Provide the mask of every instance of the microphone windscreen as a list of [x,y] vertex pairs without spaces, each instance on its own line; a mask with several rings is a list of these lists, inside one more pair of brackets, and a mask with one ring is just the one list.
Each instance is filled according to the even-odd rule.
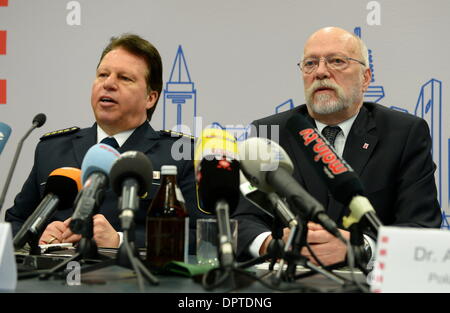
[[144,153],[137,151],[128,151],[120,155],[120,156],[113,164],[109,174],[112,187],[117,195],[121,195],[122,191],[122,185],[125,179],[132,178],[136,179],[139,185],[138,196],[143,197],[145,193],[149,193],[152,185],[153,173],[153,169],[151,161]]
[[8,140],[11,133],[11,127],[8,125],[4,123],[0,122],[0,154],[1,154]]
[[238,154],[236,138],[226,131],[221,129],[214,128],[204,129],[201,134],[195,148],[194,159],[194,165],[196,169],[203,159],[212,159],[217,156],[220,157],[224,156],[230,159],[238,159]]
[[82,189],[81,178],[81,170],[76,168],[68,167],[60,168],[53,170],[47,179],[45,188],[44,195],[51,193],[59,197],[59,209],[64,209],[72,207],[75,199],[78,193]]
[[328,142],[306,118],[299,114],[295,114],[287,121],[287,129],[294,138],[300,149],[305,154],[306,158],[315,169],[317,173],[327,185],[331,193],[335,199],[344,204],[348,204],[354,195],[364,195],[363,187],[358,176],[347,162],[338,155],[334,149]]
[[251,137],[239,143],[239,157],[241,169],[248,180],[256,187],[262,191],[267,192],[272,192],[273,190],[272,186],[267,182],[266,177],[268,172],[275,171],[280,167],[292,174],[294,166],[288,155],[281,146],[280,146],[275,142],[267,138]]
[[115,160],[120,157],[120,153],[109,145],[99,143],[93,146],[88,150],[83,160],[81,169],[82,173],[82,184],[84,185],[86,181],[92,173],[96,172],[100,172],[106,175],[109,175],[110,170]]
[[34,118],[32,123],[37,127],[41,127],[46,121],[46,115],[42,113],[38,113],[40,114],[37,114]]
[[201,134],[200,139],[197,143],[195,153],[195,167],[196,179],[198,187],[198,193],[201,207],[205,212],[215,214],[215,205],[218,200],[225,200],[229,205],[230,211],[236,208],[239,201],[240,194],[239,185],[239,165],[236,139],[229,133],[220,129],[205,129]]

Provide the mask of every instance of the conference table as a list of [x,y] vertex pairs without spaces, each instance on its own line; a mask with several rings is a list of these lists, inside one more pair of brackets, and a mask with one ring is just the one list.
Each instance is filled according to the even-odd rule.
[[[117,265],[115,261],[116,249],[107,249],[99,253],[110,258],[108,262],[96,260],[90,264],[86,262],[81,267],[81,274],[78,282],[74,284],[64,276],[42,279],[37,275],[27,275],[30,271],[24,271],[21,265],[27,259],[26,263],[33,263],[36,268],[47,269],[69,258],[71,254],[57,253],[49,253],[38,256],[30,256],[25,253],[16,253],[19,271],[19,279],[15,293],[151,293],[174,293],[178,295],[199,293],[206,294],[229,293],[300,293],[304,292],[311,293],[330,293],[362,292],[353,284],[340,284],[338,279],[326,276],[320,273],[314,273],[307,269],[297,266],[296,275],[302,275],[306,277],[289,282],[283,281],[277,285],[273,283],[278,271],[277,263],[273,270],[269,270],[269,263],[257,264],[243,270],[232,272],[233,280],[228,280],[214,288],[206,288],[202,280],[207,271],[198,272],[194,275],[179,274],[179,271],[167,271],[160,273],[152,272],[159,282],[155,285],[144,279],[144,283],[140,287],[135,272],[129,268]],[[348,269],[337,269],[333,271],[338,277],[349,280],[354,279],[361,284],[365,284],[366,278],[360,271],[356,271],[352,274]],[[196,266],[196,256],[189,256],[188,264]],[[86,272],[84,268],[92,269]],[[66,271],[64,275],[68,276]]]

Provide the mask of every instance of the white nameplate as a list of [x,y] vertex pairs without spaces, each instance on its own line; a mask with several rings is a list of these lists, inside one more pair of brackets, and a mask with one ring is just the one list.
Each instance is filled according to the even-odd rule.
[[13,246],[12,233],[11,227],[10,223],[0,223],[0,290],[7,290],[11,291],[16,289],[17,281],[17,270],[16,263]]
[[431,229],[396,227],[383,226],[379,230],[377,244],[376,259],[372,273],[369,275],[372,292],[403,293],[443,292],[447,293],[450,292],[450,231],[441,229]]

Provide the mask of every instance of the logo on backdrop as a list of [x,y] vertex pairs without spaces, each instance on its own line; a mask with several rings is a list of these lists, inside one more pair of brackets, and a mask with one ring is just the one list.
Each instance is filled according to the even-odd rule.
[[170,129],[177,132],[181,132],[196,136],[195,119],[197,115],[197,92],[190,76],[187,64],[181,44],[179,45],[170,75],[169,80],[166,84],[166,88],[163,90],[164,94],[163,113],[163,129]]
[[[442,147],[446,140],[449,144],[448,146],[449,152],[447,156],[450,155],[450,139],[444,140],[443,137],[443,127],[442,118],[443,114],[442,105],[442,81],[432,78],[421,86],[418,98],[414,112],[414,115],[423,118],[428,123],[432,139],[432,155],[434,163],[437,165],[436,174],[436,181],[438,193],[438,199],[441,206],[444,210],[443,203],[447,200],[447,210],[450,206],[450,198],[444,199],[445,193],[442,192],[443,188],[443,180],[445,179],[443,173],[443,154],[446,149]],[[449,221],[450,215],[443,212],[443,223],[442,227],[450,229]],[[411,113],[408,110],[400,107],[392,106],[390,108],[407,113]],[[450,171],[447,176],[449,189],[450,193]]]
[[[372,74],[370,85],[364,95],[365,100],[378,103],[385,95],[384,88],[383,86],[374,84],[375,82],[375,71],[374,64],[373,51],[370,49],[368,49],[369,64]],[[355,27],[354,30],[354,34],[360,38],[362,38],[362,36],[361,27]]]

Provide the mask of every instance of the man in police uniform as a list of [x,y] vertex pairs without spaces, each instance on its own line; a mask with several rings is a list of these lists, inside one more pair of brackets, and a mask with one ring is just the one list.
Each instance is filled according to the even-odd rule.
[[[136,35],[126,34],[117,38],[113,38],[103,52],[96,70],[96,76],[92,86],[91,103],[96,122],[91,128],[81,129],[74,127],[44,135],[36,148],[34,166],[20,193],[15,198],[14,206],[6,212],[6,221],[11,222],[14,235],[38,205],[42,197],[48,175],[55,169],[62,167],[73,167],[80,168],[84,157],[88,149],[108,137],[112,144],[121,153],[130,150],[141,151],[149,157],[157,174],[162,165],[176,165],[178,169],[177,181],[184,196],[190,217],[190,249],[192,254],[195,235],[195,219],[203,215],[197,208],[193,160],[193,139],[165,131],[156,132],[149,123],[162,89],[162,63],[160,55],[153,45]],[[117,197],[112,190],[108,188],[103,203],[93,218],[94,238],[98,247],[118,247],[121,241],[119,214],[117,207]],[[75,242],[80,241],[80,235],[73,234],[68,226],[74,209],[58,211],[40,238],[39,244]],[[145,226],[146,212],[159,183],[159,177],[155,176],[151,194],[140,200],[140,210],[135,214],[136,228],[136,244],[142,248],[145,244]],[[172,155],[172,149],[185,156],[186,153],[176,147],[190,147],[190,161]],[[172,148],[177,140],[187,141],[179,143]]]

